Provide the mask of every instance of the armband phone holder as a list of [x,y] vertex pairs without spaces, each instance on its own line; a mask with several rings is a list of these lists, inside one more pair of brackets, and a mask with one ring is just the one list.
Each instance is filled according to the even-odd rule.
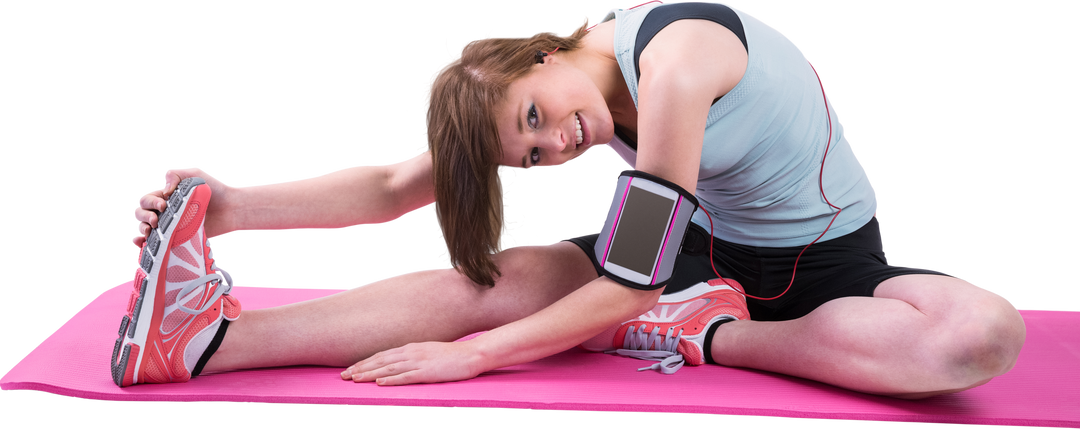
[[693,214],[699,205],[695,196],[670,181],[639,171],[630,170],[620,174],[615,194],[603,229],[599,235],[593,251],[604,275],[621,284],[635,289],[652,290],[665,286],[672,276],[676,257],[681,251],[682,242]]

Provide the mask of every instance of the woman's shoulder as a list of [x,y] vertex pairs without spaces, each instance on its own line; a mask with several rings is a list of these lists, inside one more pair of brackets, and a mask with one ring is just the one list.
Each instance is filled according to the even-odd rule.
[[726,27],[710,21],[700,20],[679,20],[670,24],[656,34],[642,52],[638,61],[639,75],[643,79],[688,79],[703,90],[713,92],[714,98],[719,98],[735,87],[742,78],[747,66],[748,56],[745,48],[739,37]]

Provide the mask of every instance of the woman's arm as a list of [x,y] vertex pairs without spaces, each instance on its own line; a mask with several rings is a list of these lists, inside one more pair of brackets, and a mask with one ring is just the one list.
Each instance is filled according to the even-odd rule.
[[475,349],[486,370],[532,361],[569,349],[582,343],[605,329],[634,318],[652,309],[661,295],[663,288],[647,291],[628,288],[605,277],[600,277],[534,315],[491,331],[473,340]]
[[638,146],[637,169],[663,178],[680,185],[689,192],[695,192],[700,165],[700,159],[708,113],[712,103],[735,87],[742,78],[748,60],[746,50],[736,35],[721,25],[706,20],[679,20],[667,26],[655,36],[640,56],[640,72],[638,100]]
[[434,201],[431,156],[426,152],[409,160],[394,165],[350,168],[316,178],[271,185],[243,188],[229,187],[197,169],[172,170],[167,173],[165,189],[144,195],[135,216],[140,222],[140,237],[135,238],[135,244],[140,245],[151,228],[157,225],[157,212],[164,211],[166,200],[182,179],[190,177],[203,177],[211,187],[213,194],[205,223],[208,237],[236,230],[306,228],[333,228],[360,224],[386,222]]
[[442,382],[468,379],[490,370],[532,361],[564,351],[581,343],[607,328],[635,317],[651,309],[659,299],[662,289],[644,291],[628,288],[604,277],[600,277],[544,309],[528,317],[497,328],[469,341],[448,343],[432,342],[412,344],[378,353],[346,369],[342,374],[343,378],[361,382],[375,382],[381,385],[395,385]]
[[237,219],[236,229],[242,231],[328,231],[391,224],[434,203],[434,193],[430,151],[412,157],[388,163],[351,165],[312,176],[267,184],[247,185],[232,188],[238,196],[234,200],[233,212]]

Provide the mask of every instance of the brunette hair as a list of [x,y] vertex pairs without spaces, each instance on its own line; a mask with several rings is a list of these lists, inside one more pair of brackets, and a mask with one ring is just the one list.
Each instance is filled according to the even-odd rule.
[[502,156],[502,149],[496,124],[496,111],[511,83],[527,74],[537,62],[537,52],[568,51],[579,48],[587,30],[584,24],[569,37],[559,37],[550,33],[542,33],[526,39],[487,39],[472,42],[463,49],[461,58],[443,69],[433,83],[427,119],[429,149],[433,158],[436,210],[453,266],[476,283],[494,287],[496,277],[501,274],[490,256],[498,251],[503,222],[503,212],[501,184],[498,174],[498,163]]

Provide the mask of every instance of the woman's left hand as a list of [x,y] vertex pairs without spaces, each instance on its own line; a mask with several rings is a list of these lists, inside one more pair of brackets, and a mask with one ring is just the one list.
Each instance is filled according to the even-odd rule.
[[378,353],[351,366],[341,373],[342,379],[357,382],[373,382],[384,386],[426,383],[433,383],[463,380],[475,377],[481,372],[480,357],[467,341],[449,343],[437,342],[414,343]]

